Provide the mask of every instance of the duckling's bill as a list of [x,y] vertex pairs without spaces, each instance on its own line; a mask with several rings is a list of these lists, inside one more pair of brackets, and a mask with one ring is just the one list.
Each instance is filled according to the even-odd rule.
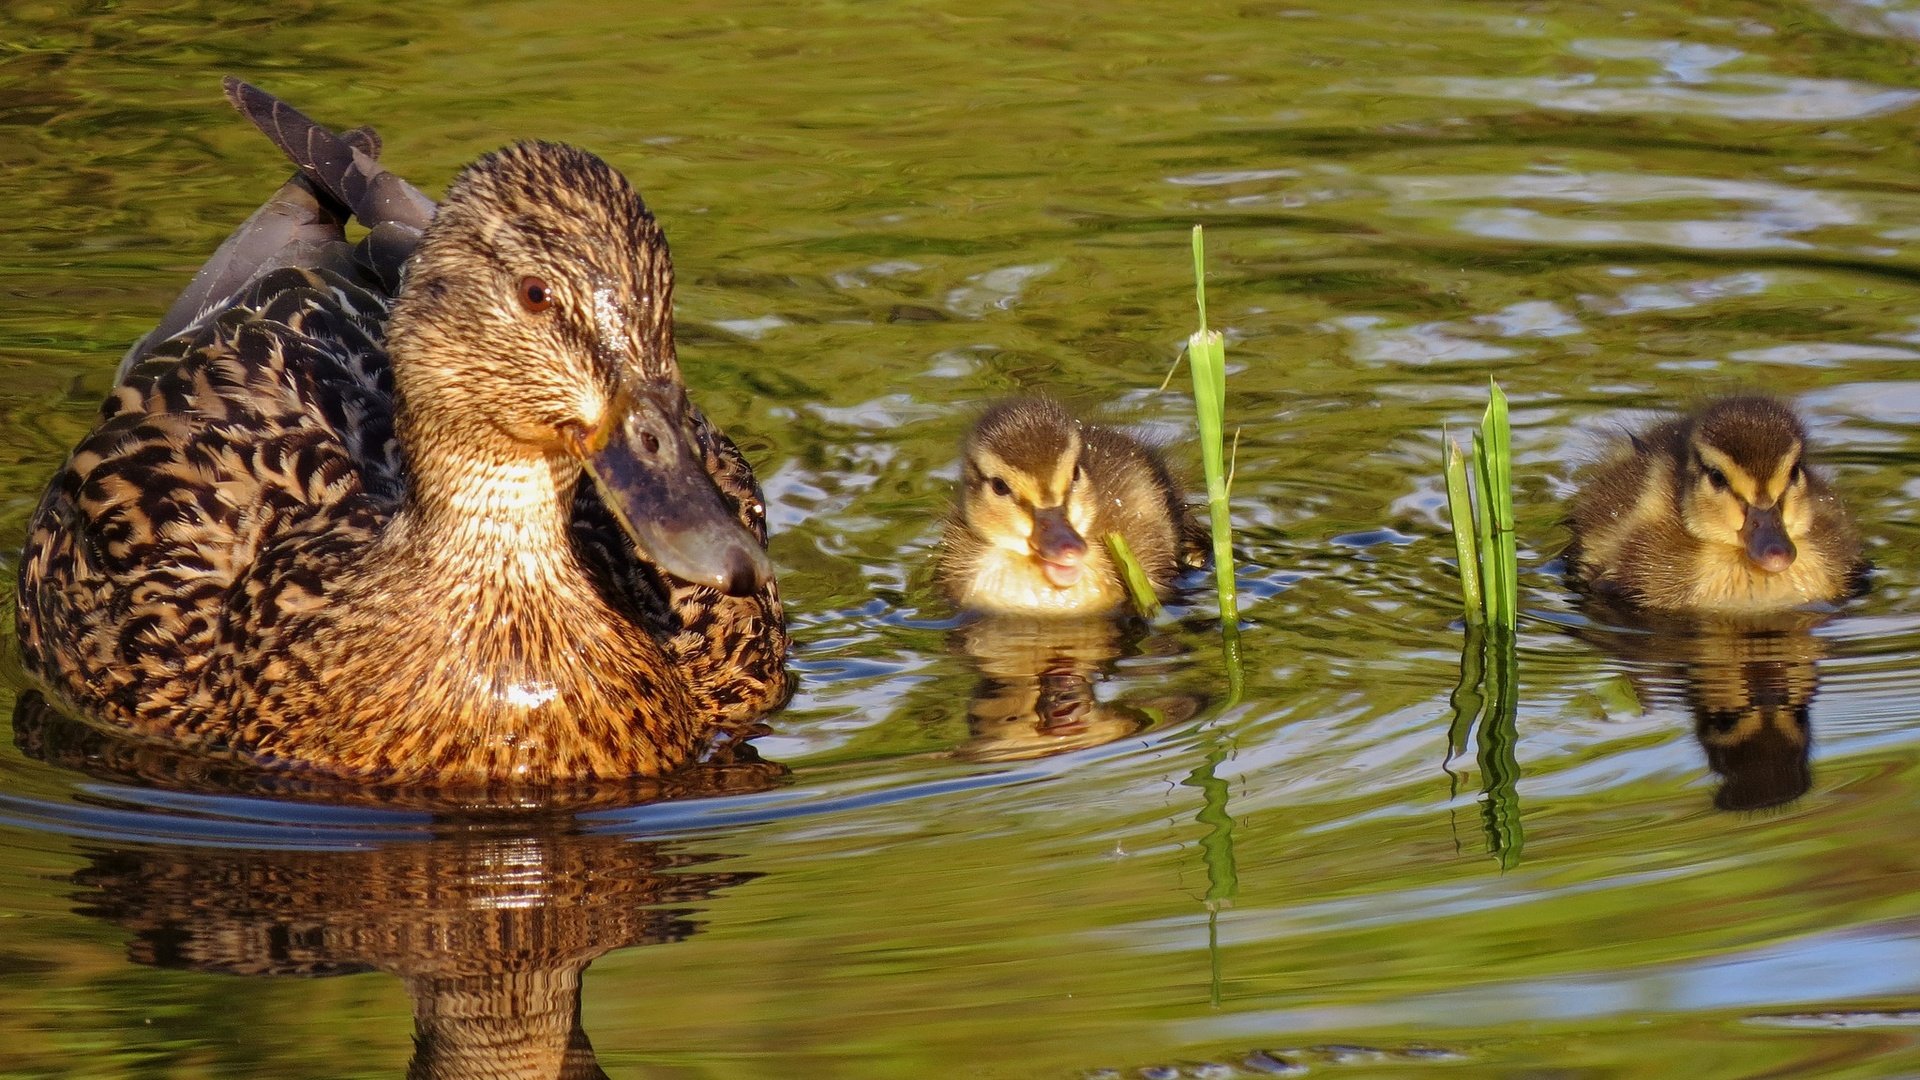
[[735,595],[749,595],[772,578],[771,564],[757,542],[739,522],[703,467],[703,455],[688,432],[684,395],[675,387],[649,385],[625,390],[598,431],[577,441],[575,450],[607,503],[640,550],[673,577]]
[[1765,508],[1750,505],[1746,509],[1740,537],[1745,546],[1748,557],[1755,566],[1768,573],[1780,573],[1786,571],[1794,562],[1797,550],[1784,525],[1780,504],[1776,502],[1773,506]]
[[1068,507],[1063,504],[1055,507],[1035,508],[1032,512],[1033,524],[1032,549],[1048,582],[1056,588],[1071,588],[1080,578],[1088,548],[1085,540],[1068,519]]

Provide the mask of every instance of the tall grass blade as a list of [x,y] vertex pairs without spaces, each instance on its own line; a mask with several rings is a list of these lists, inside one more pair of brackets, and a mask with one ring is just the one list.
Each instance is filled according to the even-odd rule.
[[1473,434],[1472,447],[1478,496],[1474,501],[1475,544],[1479,561],[1484,612],[1487,623],[1496,628],[1504,624],[1500,604],[1504,594],[1501,582],[1502,568],[1498,561],[1497,548],[1493,541],[1495,527],[1489,492],[1494,481],[1490,456],[1487,449],[1485,431]]
[[1488,847],[1505,871],[1518,864],[1524,844],[1517,785],[1520,773],[1516,755],[1518,696],[1516,636],[1518,605],[1517,543],[1512,488],[1512,463],[1509,406],[1505,395],[1491,379],[1489,402],[1478,431],[1472,436],[1471,469],[1460,446],[1449,437],[1443,444],[1444,475],[1467,626],[1462,650],[1460,679],[1449,699],[1450,713],[1444,771],[1458,784],[1450,764],[1464,749],[1469,730],[1474,733],[1482,782],[1481,809]]
[[1483,489],[1483,501],[1488,502],[1493,533],[1488,539],[1494,548],[1496,565],[1500,567],[1499,594],[1495,608],[1500,616],[1495,624],[1511,635],[1517,626],[1517,554],[1512,486],[1512,460],[1508,400],[1496,382],[1490,381],[1490,396],[1482,426],[1488,461],[1489,482]]
[[1469,625],[1481,624],[1485,616],[1479,560],[1475,544],[1474,512],[1471,504],[1465,454],[1455,440],[1444,437],[1443,451],[1449,518],[1452,529],[1461,583],[1462,598],[1465,618]]
[[1204,244],[1202,227],[1195,226],[1193,232],[1197,303],[1201,328],[1189,337],[1187,352],[1207,486],[1218,601],[1224,634],[1237,635],[1237,592],[1232,550],[1232,531],[1225,456],[1224,421],[1225,389],[1224,335],[1207,329],[1204,278]]
[[[1230,710],[1243,699],[1244,671],[1241,658],[1227,467],[1224,453],[1225,367],[1223,334],[1208,330],[1205,293],[1204,231],[1197,224],[1191,232],[1199,329],[1188,338],[1187,353],[1206,480],[1223,654],[1229,691],[1220,711]],[[1209,918],[1210,998],[1217,1007],[1222,997],[1223,969],[1217,934],[1218,910],[1233,898],[1238,888],[1233,819],[1228,813],[1230,785],[1216,774],[1232,748],[1231,738],[1217,733],[1208,755],[1183,783],[1201,789],[1204,804],[1196,819],[1209,829],[1200,842],[1208,883],[1206,902]]]

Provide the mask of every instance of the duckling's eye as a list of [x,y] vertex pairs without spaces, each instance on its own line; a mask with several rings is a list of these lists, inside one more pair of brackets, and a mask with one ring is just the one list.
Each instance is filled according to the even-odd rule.
[[1723,471],[1708,465],[1704,470],[1704,474],[1714,489],[1725,492],[1729,486],[1729,482]]
[[1085,478],[1085,471],[1082,465],[1076,464],[1072,477],[1071,483],[1076,485],[1082,482]]
[[550,288],[544,280],[535,276],[529,276],[522,279],[519,285],[518,295],[521,303],[528,312],[536,314],[549,310],[553,305],[553,296]]
[[1003,497],[1007,497],[1011,495],[1011,489],[1005,480],[999,477],[994,477],[990,479],[990,487],[996,495]]
[[1788,477],[1788,486],[1795,486],[1801,483],[1805,476],[1803,465],[1797,461],[1790,470]]

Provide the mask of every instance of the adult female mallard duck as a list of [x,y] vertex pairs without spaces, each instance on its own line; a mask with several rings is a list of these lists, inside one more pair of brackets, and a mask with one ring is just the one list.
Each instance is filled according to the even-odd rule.
[[1567,558],[1578,581],[1597,594],[1653,610],[1742,614],[1774,611],[1848,596],[1862,587],[1867,566],[1848,513],[1823,479],[1806,465],[1806,429],[1790,407],[1761,395],[1718,399],[1690,413],[1627,436],[1601,461],[1573,500],[1569,520],[1574,536]]
[[959,606],[980,611],[1042,615],[1079,615],[1112,612],[1128,600],[1126,587],[1104,541],[1109,534],[1121,535],[1157,592],[1165,596],[1182,568],[1203,564],[1206,529],[1193,519],[1165,464],[1151,449],[1119,431],[1080,423],[1054,401],[1038,397],[1006,400],[989,407],[962,443],[962,486],[947,525],[938,569],[944,589]]
[[[483,157],[460,173],[439,207],[379,164],[370,132],[339,137],[257,90],[229,79],[228,97],[298,164],[300,172],[219,249],[157,329],[131,351],[96,426],[53,480],[33,518],[19,578],[18,632],[27,668],[89,718],[134,735],[267,766],[448,790],[661,775],[695,758],[718,727],[745,722],[783,702],[789,691],[783,614],[765,554],[761,494],[740,451],[687,400],[673,345],[670,260],[663,233],[627,180],[595,156],[567,146],[529,141]],[[342,221],[349,212],[371,231],[357,248],[345,243]]]

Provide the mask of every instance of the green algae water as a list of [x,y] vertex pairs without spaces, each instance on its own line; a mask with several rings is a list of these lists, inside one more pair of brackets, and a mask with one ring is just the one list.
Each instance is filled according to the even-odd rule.
[[[674,243],[682,366],[698,400],[744,447],[764,482],[803,688],[757,749],[789,772],[711,797],[569,815],[441,816],[180,790],[114,774],[112,755],[50,737],[24,694],[0,770],[0,1078],[24,1077],[1153,1077],[1310,1076],[1873,1077],[1920,1074],[1920,734],[1920,6],[1904,1],[1360,4],[1305,0],[1103,5],[374,3],[21,3],[0,16],[0,547],[11,561],[40,488],[89,424],[119,356],[288,170],[219,96],[219,75],[241,75],[333,125],[377,124],[390,166],[435,193],[464,161],[518,137],[560,139],[595,150],[634,179]],[[1158,388],[1194,321],[1190,227],[1207,229],[1209,325],[1226,333],[1243,689],[1230,694],[1206,581],[1149,627],[1032,628],[957,621],[931,588],[931,561],[970,410],[998,394],[1041,390],[1165,442],[1201,492],[1189,397]],[[1792,396],[1870,544],[1874,589],[1836,614],[1759,634],[1660,636],[1583,614],[1558,580],[1559,510],[1575,467],[1620,422],[1738,387]],[[1510,395],[1521,574],[1517,663],[1488,683],[1461,635],[1439,436],[1477,423],[1491,374]]]

